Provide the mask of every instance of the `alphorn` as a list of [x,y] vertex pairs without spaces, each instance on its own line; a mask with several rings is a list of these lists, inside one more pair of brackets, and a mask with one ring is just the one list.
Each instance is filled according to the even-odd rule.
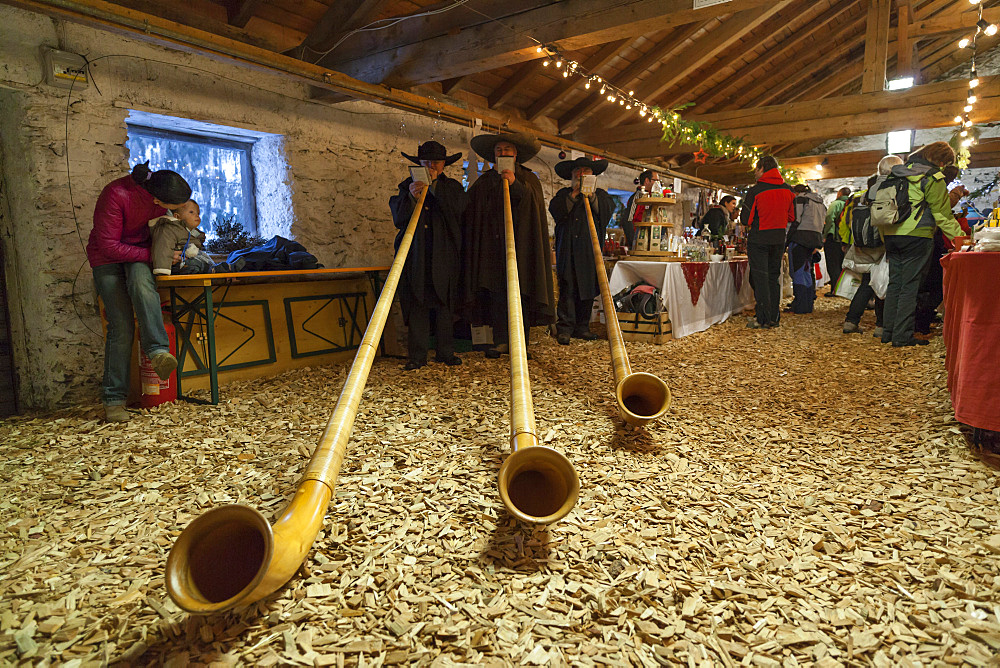
[[191,613],[208,614],[261,600],[277,590],[290,580],[304,560],[321,528],[347,448],[361,398],[427,193],[426,186],[417,199],[413,211],[366,331],[332,414],[291,501],[271,526],[261,513],[247,506],[229,505],[212,509],[193,520],[177,539],[168,556],[165,578],[168,594],[179,607]]
[[501,499],[510,514],[522,522],[537,524],[549,524],[561,519],[572,510],[579,496],[579,479],[571,462],[561,453],[546,446],[539,445],[532,404],[526,345],[524,333],[509,187],[508,180],[501,178],[503,184],[509,348],[511,369],[510,427],[511,453],[499,469],[498,486]]
[[669,407],[671,398],[669,389],[664,381],[655,375],[649,373],[632,371],[606,274],[601,247],[588,196],[580,193],[584,200],[595,263],[595,267],[600,289],[607,328],[609,344],[615,381],[615,394],[621,418],[630,426],[640,426],[663,415]]

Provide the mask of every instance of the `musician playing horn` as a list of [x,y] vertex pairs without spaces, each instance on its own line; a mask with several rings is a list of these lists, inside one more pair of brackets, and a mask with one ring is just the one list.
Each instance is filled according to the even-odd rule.
[[555,171],[562,178],[571,181],[572,185],[559,190],[550,202],[549,210],[555,222],[556,271],[559,291],[556,326],[558,344],[569,345],[571,337],[590,341],[598,337],[589,331],[593,300],[601,293],[596,272],[606,270],[596,265],[585,206],[590,206],[600,244],[603,248],[607,225],[613,212],[613,200],[605,189],[595,188],[589,196],[581,193],[583,177],[602,174],[608,167],[608,161],[581,157],[555,164]]
[[485,322],[492,326],[494,346],[486,351],[487,358],[498,358],[509,351],[507,303],[506,256],[502,179],[506,179],[509,185],[522,309],[526,343],[530,326],[549,325],[554,321],[554,304],[550,246],[544,196],[537,176],[522,164],[535,156],[542,147],[535,138],[521,133],[506,132],[496,135],[478,135],[471,140],[471,146],[480,157],[495,165],[475,181],[469,189],[470,200],[463,223],[463,288],[466,292],[466,302],[472,309],[468,319],[475,324]]
[[424,188],[428,190],[399,285],[400,302],[408,330],[408,360],[403,369],[414,370],[427,364],[431,317],[435,316],[436,361],[452,366],[461,364],[461,359],[455,354],[453,341],[454,313],[459,297],[459,252],[461,248],[461,219],[469,199],[461,183],[443,174],[444,168],[460,159],[462,154],[447,155],[446,147],[435,141],[428,141],[419,146],[416,156],[401,154],[411,161],[426,168],[429,182],[424,182],[422,175],[415,181],[412,175],[398,185],[399,191],[389,201],[397,234],[394,247],[398,249],[415,204]]

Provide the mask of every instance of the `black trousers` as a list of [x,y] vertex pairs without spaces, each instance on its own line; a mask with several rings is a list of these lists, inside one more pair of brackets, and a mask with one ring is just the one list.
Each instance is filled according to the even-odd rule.
[[830,292],[832,292],[839,276],[841,272],[845,253],[839,240],[829,235],[824,244],[825,262],[830,283]]
[[918,293],[933,247],[933,240],[928,238],[894,235],[890,235],[885,238],[886,251],[889,268],[889,282],[886,297],[882,341],[886,343],[905,344],[913,339],[915,314]]
[[578,293],[575,281],[559,276],[558,280],[559,296],[557,306],[557,334],[565,334],[578,337],[588,331],[593,307],[593,299],[586,300],[578,298]]
[[873,297],[875,297],[875,305],[876,327],[882,327],[884,323],[884,309],[885,301],[877,297],[870,285],[871,273],[866,273],[862,275],[862,281],[852,300],[845,318],[845,322],[850,322],[856,325],[860,324],[860,322],[869,301]]
[[454,355],[454,340],[453,336],[454,320],[452,311],[438,299],[431,289],[425,293],[425,304],[413,303],[408,306],[409,317],[408,334],[408,357],[411,362],[422,364],[427,361],[432,314],[434,318],[434,330],[436,338],[436,355],[438,359],[448,359]]
[[937,308],[943,300],[943,270],[940,261],[945,252],[943,237],[940,231],[935,234],[933,250],[929,258],[922,283],[918,292],[917,307],[915,313],[915,331],[924,334],[929,334],[936,315]]
[[[488,302],[488,311],[490,315],[494,346],[509,344],[507,293],[496,293],[484,291],[485,298]],[[521,307],[524,326],[524,339],[527,346],[529,338],[529,327],[526,315],[528,306],[527,300],[522,293],[521,298]]]
[[756,320],[762,325],[779,323],[780,318],[780,311],[781,289],[780,280],[784,250],[784,243],[768,244],[748,243],[748,261],[756,302]]

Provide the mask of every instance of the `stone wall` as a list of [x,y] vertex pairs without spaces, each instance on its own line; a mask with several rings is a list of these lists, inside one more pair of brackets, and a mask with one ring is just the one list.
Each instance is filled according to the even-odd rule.
[[[0,8],[0,131],[3,172],[0,220],[0,240],[4,246],[21,406],[34,409],[96,400],[103,359],[103,344],[92,279],[84,248],[92,225],[93,207],[103,186],[129,172],[125,120],[133,110],[202,121],[276,135],[259,148],[286,158],[291,204],[269,205],[261,218],[261,235],[288,234],[303,244],[327,267],[385,265],[391,263],[394,232],[386,201],[408,172],[401,151],[413,154],[420,142],[433,138],[468,157],[472,129],[365,102],[349,102],[334,106],[310,101],[307,87],[283,77],[240,68],[199,55],[157,46],[6,6]],[[46,85],[42,63],[43,46],[87,56],[91,64],[91,85],[70,90]],[[527,165],[538,172],[547,198],[565,183],[551,171],[559,152],[548,148]],[[601,186],[632,190],[636,171],[615,166],[601,180]],[[275,180],[259,173],[257,201],[275,202],[280,199],[262,185]],[[448,175],[462,179],[461,162],[448,168]]]

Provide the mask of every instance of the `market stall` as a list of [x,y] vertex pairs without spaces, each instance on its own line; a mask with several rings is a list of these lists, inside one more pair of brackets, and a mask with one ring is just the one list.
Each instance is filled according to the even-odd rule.
[[948,383],[956,420],[976,428],[1000,431],[1000,413],[997,409],[995,399],[1000,393],[1000,374],[996,373],[1000,365],[1000,296],[996,289],[996,278],[1000,273],[1000,253],[993,252],[948,253],[941,261],[944,271],[944,325],[943,336],[947,350],[946,363]]
[[618,261],[610,279],[610,287],[613,294],[641,280],[659,288],[662,308],[669,313],[673,338],[680,338],[706,329],[753,305],[753,293],[747,278],[748,260],[736,260],[727,262],[670,262]]

